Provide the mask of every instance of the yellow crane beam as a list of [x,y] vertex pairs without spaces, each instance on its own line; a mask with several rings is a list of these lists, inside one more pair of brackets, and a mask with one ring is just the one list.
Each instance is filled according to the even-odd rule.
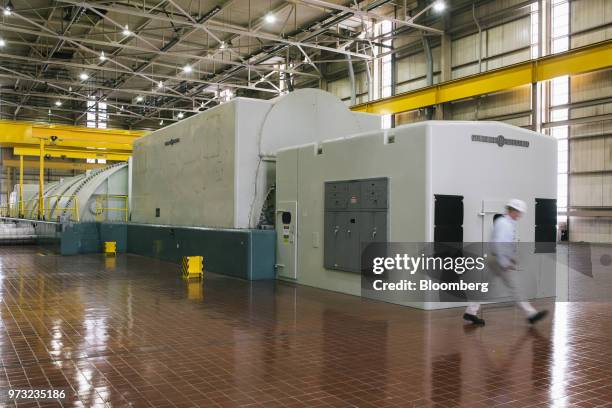
[[[16,121],[0,121],[0,147],[8,147],[23,146],[38,147],[41,138],[51,141],[54,145],[69,148],[79,148],[83,149],[92,148],[115,150],[122,150],[130,153],[132,149],[132,142],[137,138],[145,135],[145,131],[133,131],[114,129],[99,129],[74,126],[42,124]],[[52,136],[57,138],[53,141]]]
[[[101,159],[113,161],[127,161],[130,156],[130,152],[112,151],[107,151],[92,149],[73,149],[61,148],[49,146],[45,146],[43,155],[46,156],[56,158],[85,159]],[[39,157],[41,149],[33,147],[13,147],[13,155],[32,156]]]
[[[62,170],[72,170],[83,171],[100,168],[108,166],[105,164],[78,162],[61,162],[45,161],[44,166],[45,169]],[[3,159],[2,166],[8,168],[19,168],[21,160],[13,159]],[[39,168],[39,160],[23,160],[23,164],[24,168]]]
[[473,75],[385,98],[357,105],[350,108],[354,111],[381,114],[394,114],[481,95],[494,93],[533,83],[552,79],[559,76],[578,74],[612,67],[612,40],[607,40],[595,44],[570,50],[570,51],[536,59],[479,74]]

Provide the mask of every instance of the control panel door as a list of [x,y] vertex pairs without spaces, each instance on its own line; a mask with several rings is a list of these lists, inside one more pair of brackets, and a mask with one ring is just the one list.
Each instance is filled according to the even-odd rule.
[[277,203],[276,218],[277,246],[277,272],[279,277],[297,279],[297,214],[297,202],[293,201],[286,201]]

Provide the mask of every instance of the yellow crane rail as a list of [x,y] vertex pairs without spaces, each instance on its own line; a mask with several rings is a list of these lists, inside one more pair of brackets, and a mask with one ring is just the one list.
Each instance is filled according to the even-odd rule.
[[91,148],[114,150],[132,152],[132,143],[135,139],[144,135],[145,131],[133,131],[114,129],[100,129],[72,126],[43,124],[15,121],[0,121],[0,146],[5,147],[25,146],[38,147],[40,139],[50,140],[55,137],[54,143],[58,146],[69,148],[80,148],[84,149]]
[[536,59],[479,74],[473,75],[381,99],[357,105],[350,108],[354,111],[381,114],[394,114],[481,95],[494,93],[533,83],[548,80],[565,75],[573,75],[612,67],[612,39],[591,45],[573,49],[567,52],[557,54]]
[[[48,157],[58,158],[81,159],[100,159],[116,161],[127,161],[131,154],[131,152],[108,151],[93,149],[71,149],[51,147],[45,146],[44,151],[44,155]],[[40,156],[40,148],[28,147],[13,147],[13,154],[17,156]]]
[[[105,164],[78,162],[67,162],[45,161],[44,166],[45,169],[63,170],[74,170],[83,171],[100,168],[108,166]],[[20,160],[16,159],[3,159],[2,164],[4,168],[20,168]],[[23,160],[23,168],[39,168],[39,160]]]

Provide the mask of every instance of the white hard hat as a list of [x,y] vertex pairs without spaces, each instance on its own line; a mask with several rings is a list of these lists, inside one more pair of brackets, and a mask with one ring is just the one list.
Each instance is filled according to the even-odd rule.
[[527,206],[525,202],[519,199],[510,199],[506,205],[508,207],[516,210],[522,213],[526,213],[527,211]]

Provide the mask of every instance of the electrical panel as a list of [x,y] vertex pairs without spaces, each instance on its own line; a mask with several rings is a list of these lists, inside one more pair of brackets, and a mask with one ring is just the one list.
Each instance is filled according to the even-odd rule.
[[388,178],[383,178],[326,182],[324,191],[325,195],[324,232],[324,268],[360,273],[361,249],[363,243],[387,241],[388,193]]

